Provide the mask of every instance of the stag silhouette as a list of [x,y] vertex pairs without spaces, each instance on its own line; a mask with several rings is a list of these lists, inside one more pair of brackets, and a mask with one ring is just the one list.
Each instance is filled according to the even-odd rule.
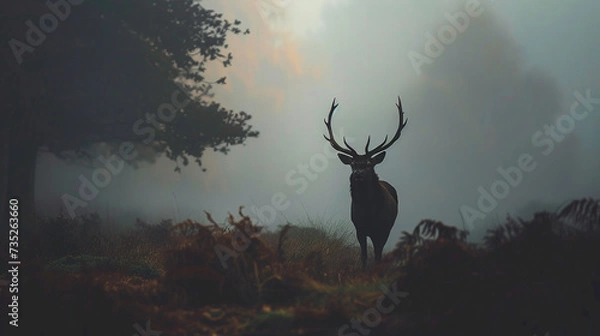
[[397,105],[399,116],[399,124],[396,133],[391,141],[387,143],[387,134],[382,144],[369,151],[370,137],[368,137],[364,155],[358,154],[346,141],[344,136],[343,141],[347,148],[343,147],[337,143],[334,137],[331,124],[333,114],[338,105],[334,97],[328,117],[324,122],[328,130],[329,138],[324,135],[325,138],[338,153],[341,162],[351,167],[352,171],[350,178],[351,203],[351,218],[356,230],[357,238],[361,248],[361,255],[362,269],[366,271],[367,251],[367,237],[370,237],[373,244],[376,264],[381,262],[383,248],[388,238],[397,216],[398,208],[398,201],[396,189],[386,181],[381,181],[373,168],[384,160],[387,149],[400,138],[401,132],[407,123],[404,119],[400,98],[398,97]]

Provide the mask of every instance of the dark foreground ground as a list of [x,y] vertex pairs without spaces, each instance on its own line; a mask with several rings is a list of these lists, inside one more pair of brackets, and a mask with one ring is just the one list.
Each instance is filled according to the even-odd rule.
[[[482,246],[465,243],[466,232],[429,220],[422,221],[412,233],[405,232],[393,251],[384,256],[385,262],[364,273],[358,270],[358,248],[348,244],[343,236],[315,227],[282,226],[277,232],[263,232],[241,213],[224,224],[217,224],[209,217],[209,226],[189,221],[176,224],[166,221],[156,224],[139,223],[129,232],[118,232],[100,223],[97,215],[73,220],[65,218],[41,219],[38,227],[21,238],[29,244],[19,270],[19,335],[137,335],[141,336],[176,335],[509,335],[600,335],[600,206],[597,200],[579,200],[557,213],[542,212],[527,220],[507,218],[506,223],[489,232]],[[0,295],[3,308],[10,295],[3,287]],[[6,329],[6,316],[3,312],[1,328]],[[1,335],[12,335],[16,329],[10,328]]]

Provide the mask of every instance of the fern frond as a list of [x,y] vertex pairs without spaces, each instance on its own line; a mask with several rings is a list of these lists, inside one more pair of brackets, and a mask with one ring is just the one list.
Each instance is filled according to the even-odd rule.
[[600,229],[600,200],[596,200],[591,198],[585,198],[578,200],[573,200],[557,212],[557,215],[559,219],[570,221],[585,229],[585,230],[592,231]]

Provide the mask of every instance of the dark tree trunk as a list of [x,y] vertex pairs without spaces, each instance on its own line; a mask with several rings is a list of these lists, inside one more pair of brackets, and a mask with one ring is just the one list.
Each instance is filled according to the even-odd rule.
[[7,128],[3,127],[0,131],[0,172],[0,208],[2,211],[2,215],[1,217],[3,220],[6,213],[6,205],[8,201],[7,195],[8,191],[8,169],[9,151],[10,145],[9,141],[10,139],[9,132]]
[[38,150],[43,142],[38,123],[42,122],[38,116],[40,112],[44,112],[44,100],[38,97],[40,92],[44,92],[44,83],[39,80],[39,75],[34,71],[27,71],[26,68],[15,66],[7,62],[8,66],[4,75],[2,86],[3,92],[0,99],[7,114],[2,120],[3,124],[0,128],[1,134],[0,155],[0,171],[2,175],[0,182],[2,189],[0,209],[2,213],[0,218],[5,225],[0,236],[4,238],[0,244],[3,258],[6,254],[3,244],[7,243],[9,206],[10,199],[16,199],[18,203],[19,243],[19,253],[22,257],[23,250],[31,247],[23,233],[32,229],[36,226],[35,196],[35,175]]
[[[0,137],[0,199],[0,212],[1,210],[0,220],[4,223],[8,223],[8,182],[9,150],[10,146],[9,142],[10,138],[8,128],[6,127],[2,127]],[[6,253],[8,246],[7,244],[8,240],[8,230],[4,229],[0,234],[0,251],[3,251],[0,254],[0,261],[4,264],[6,264]]]
[[14,198],[18,200],[19,208],[19,221],[21,225],[31,228],[34,223],[35,217],[35,172],[38,150],[38,146],[30,142],[22,142],[9,148],[8,180],[7,199]]
[[[14,199],[18,200],[19,246],[19,255],[24,249],[28,249],[27,242],[23,240],[23,231],[33,229],[36,223],[35,198],[35,177],[37,157],[39,147],[35,140],[35,136],[16,128],[10,129],[5,128],[2,132],[1,136],[2,138],[0,164],[1,205],[0,206],[2,213],[2,223],[8,223],[9,210],[9,200]],[[0,236],[3,238],[0,247],[3,256],[6,256],[8,237],[8,226],[6,225]]]

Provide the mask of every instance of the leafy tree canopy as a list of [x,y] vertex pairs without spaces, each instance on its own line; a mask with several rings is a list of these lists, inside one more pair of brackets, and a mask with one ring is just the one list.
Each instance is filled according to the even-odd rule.
[[[214,11],[204,8],[198,0],[113,0],[93,1],[71,0],[20,0],[2,4],[0,32],[4,38],[0,71],[3,77],[1,92],[13,144],[25,141],[39,149],[45,150],[67,160],[89,164],[101,150],[118,154],[124,142],[131,142],[138,154],[131,162],[143,160],[152,161],[163,152],[171,160],[187,165],[191,157],[201,166],[202,153],[207,147],[227,154],[230,146],[244,143],[247,138],[259,136],[247,123],[251,116],[244,112],[235,113],[212,100],[211,85],[225,84],[225,76],[211,83],[202,76],[211,61],[220,62],[225,67],[231,64],[232,54],[226,52],[228,34],[249,34],[240,28],[240,21],[230,22]],[[50,14],[58,19],[54,25],[51,19],[42,20]]]

